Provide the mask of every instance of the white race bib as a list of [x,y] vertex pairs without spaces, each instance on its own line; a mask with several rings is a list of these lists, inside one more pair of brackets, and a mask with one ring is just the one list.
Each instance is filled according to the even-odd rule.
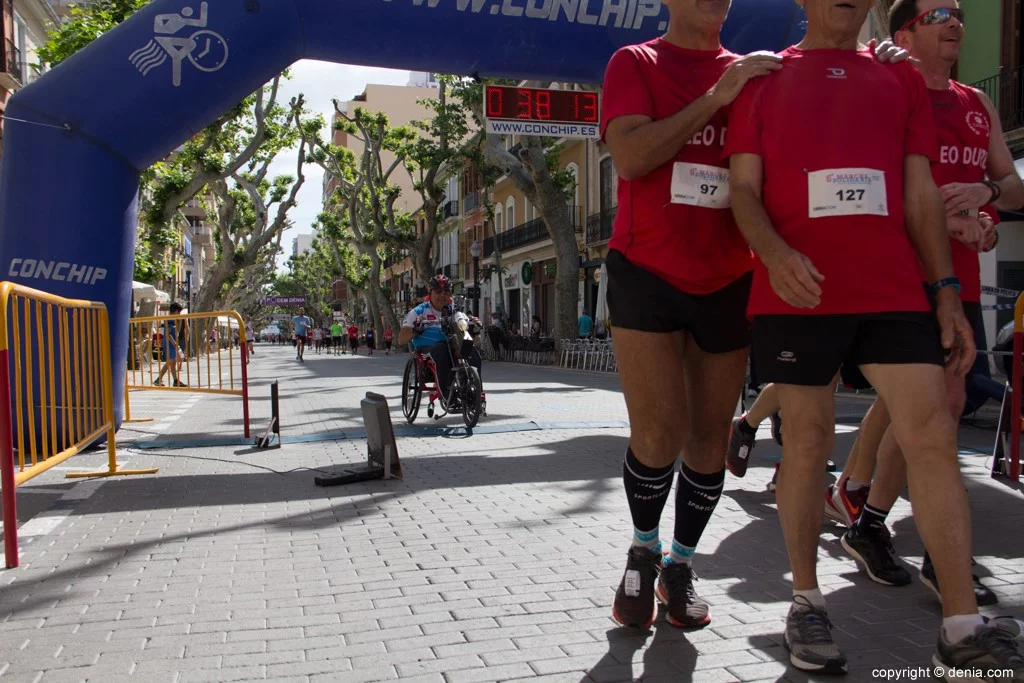
[[730,208],[729,189],[729,170],[714,166],[676,162],[673,167],[671,187],[671,203],[697,206],[715,209],[726,209]]
[[808,174],[809,202],[809,218],[817,218],[835,216],[866,215],[889,216],[884,171],[861,168],[843,168],[817,171]]

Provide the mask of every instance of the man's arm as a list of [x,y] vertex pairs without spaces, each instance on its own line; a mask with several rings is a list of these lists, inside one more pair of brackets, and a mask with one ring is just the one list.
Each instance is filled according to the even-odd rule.
[[715,86],[688,106],[670,117],[657,121],[643,115],[631,115],[615,118],[608,124],[605,135],[618,176],[626,180],[632,180],[643,176],[675,157],[683,146],[696,134],[703,129],[718,110],[732,103],[750,79],[768,74],[781,68],[781,57],[770,53],[754,53],[734,62]]
[[986,171],[988,178],[999,187],[999,198],[992,203],[992,189],[981,183],[952,183],[941,188],[947,212],[955,212],[965,209],[979,209],[990,203],[1003,210],[1016,210],[1024,206],[1024,185],[1015,168],[1013,158],[1004,139],[999,115],[989,96],[979,90],[975,90],[988,111],[992,126]]
[[933,179],[928,158],[922,155],[910,154],[904,160],[904,206],[908,234],[925,271],[928,281],[933,283],[953,275],[952,261],[946,224],[946,209],[941,195]]
[[763,180],[763,160],[758,154],[736,154],[731,157],[730,188],[733,212],[740,230],[751,247],[768,269],[773,289],[786,303],[798,308],[814,308],[820,303],[821,289],[818,283],[824,280],[807,257],[789,247],[774,229],[761,200]]
[[[912,243],[925,270],[928,281],[934,283],[954,274],[946,224],[946,205],[931,175],[929,159],[923,155],[909,154],[904,161],[904,195],[907,230]],[[976,352],[972,329],[964,314],[958,291],[951,287],[944,287],[935,293],[936,311],[943,348],[951,353],[946,362],[958,376],[965,376],[974,363]]]

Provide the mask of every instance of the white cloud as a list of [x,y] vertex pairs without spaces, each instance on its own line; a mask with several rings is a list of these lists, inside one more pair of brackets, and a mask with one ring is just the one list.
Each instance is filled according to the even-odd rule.
[[[278,101],[285,105],[301,92],[305,95],[308,109],[324,116],[328,124],[334,111],[332,100],[347,101],[363,92],[367,84],[407,85],[411,72],[387,69],[351,66],[311,60],[301,60],[291,67],[291,80],[282,82]],[[312,224],[321,210],[323,172],[318,166],[306,164],[303,170],[305,182],[297,197],[297,206],[289,213],[295,227],[286,231],[281,244],[285,253],[278,258],[278,268],[283,268],[291,254],[292,239],[299,233],[312,233]],[[294,175],[297,161],[297,148],[278,154],[270,169],[270,176],[285,174]]]

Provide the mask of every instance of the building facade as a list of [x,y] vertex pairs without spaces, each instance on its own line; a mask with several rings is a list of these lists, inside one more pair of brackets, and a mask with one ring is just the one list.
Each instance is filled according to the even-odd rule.
[[[47,69],[40,65],[36,50],[47,41],[48,32],[56,27],[61,20],[54,8],[63,9],[58,0],[0,0],[2,5],[3,41],[2,61],[0,59],[0,117],[5,112],[7,101],[13,93],[38,78]],[[5,119],[3,125],[28,125],[15,121],[9,121]],[[2,154],[2,129],[0,129],[0,154]]]

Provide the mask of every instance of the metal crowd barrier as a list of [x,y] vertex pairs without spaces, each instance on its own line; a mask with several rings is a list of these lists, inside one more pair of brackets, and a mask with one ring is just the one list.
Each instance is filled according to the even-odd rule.
[[[236,311],[213,312],[131,318],[130,325],[128,369],[126,380],[126,414],[130,415],[127,390],[164,390],[241,396],[243,409],[244,437],[250,437],[248,394],[247,359],[244,347],[245,324]],[[169,329],[174,331],[174,340],[169,337]]]
[[489,335],[484,333],[481,349],[481,355],[484,360],[494,362],[504,362],[537,365],[552,365],[555,361],[556,353],[552,339],[538,341],[518,336],[507,336],[499,349],[495,349]]
[[579,339],[574,340],[564,339],[559,343],[560,353],[559,365],[564,368],[606,372],[617,372],[617,367],[614,347],[611,340]]
[[5,553],[7,568],[18,567],[16,487],[75,455],[105,437],[109,464],[105,471],[68,474],[67,478],[156,473],[157,469],[119,470],[116,457],[111,351],[107,310],[102,303],[66,299],[4,281],[0,286],[0,492],[2,496]]

